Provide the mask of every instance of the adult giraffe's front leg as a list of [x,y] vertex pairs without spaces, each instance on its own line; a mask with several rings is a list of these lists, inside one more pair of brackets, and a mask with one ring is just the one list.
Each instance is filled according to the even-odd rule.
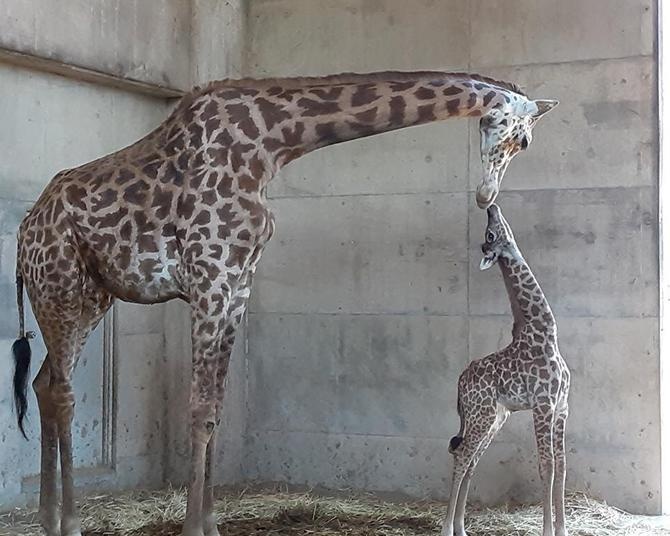
[[216,465],[218,430],[222,415],[226,378],[237,332],[247,307],[250,289],[245,285],[240,290],[239,286],[235,297],[231,302],[226,318],[226,322],[222,340],[221,351],[216,373],[216,427],[207,446],[203,506],[203,527],[205,536],[220,536],[217,526],[217,521],[213,512],[214,500],[213,492],[214,482],[214,470]]
[[[205,521],[205,506],[211,511],[211,495],[206,494],[206,480],[211,482],[211,464],[207,464],[209,444],[209,457],[214,457],[216,444],[213,438],[218,418],[217,397],[218,371],[225,355],[223,351],[230,299],[230,288],[227,283],[222,284],[204,279],[198,282],[197,291],[193,292],[191,299],[192,325],[192,345],[193,353],[190,403],[191,419],[191,456],[186,515],[181,536],[205,536],[205,524],[210,535],[216,534],[216,528],[210,515]],[[220,369],[224,380],[228,364]]]
[[226,317],[226,323],[222,340],[220,356],[216,373],[216,426],[207,446],[206,455],[205,478],[203,500],[203,528],[205,536],[219,536],[216,517],[213,512],[214,500],[214,472],[216,464],[218,436],[219,432],[218,428],[222,417],[225,386],[231,356],[237,331],[246,308],[248,297],[248,292],[236,297],[232,302]]
[[555,532],[556,536],[566,536],[567,532],[565,520],[565,507],[564,503],[565,495],[566,469],[565,436],[565,426],[568,414],[567,400],[563,406],[557,410],[553,428],[553,436],[555,467],[555,473],[553,495],[555,519]]

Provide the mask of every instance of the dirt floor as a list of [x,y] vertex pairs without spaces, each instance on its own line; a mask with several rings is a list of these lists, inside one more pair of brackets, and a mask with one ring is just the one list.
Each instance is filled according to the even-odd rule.
[[[438,535],[440,521],[445,509],[445,504],[434,502],[390,502],[368,495],[347,496],[341,493],[330,497],[305,493],[292,493],[276,491],[233,493],[219,489],[216,507],[222,536],[295,536],[299,535],[322,536],[401,536]],[[185,505],[184,490],[87,497],[82,504],[84,536],[179,536]],[[624,536],[670,535],[670,528],[664,529],[657,519],[635,517],[580,495],[573,495],[567,500],[570,536]],[[533,536],[541,534],[541,508],[536,505],[486,509],[470,509],[467,518],[468,536]],[[17,510],[0,517],[0,536],[41,536],[34,512]]]

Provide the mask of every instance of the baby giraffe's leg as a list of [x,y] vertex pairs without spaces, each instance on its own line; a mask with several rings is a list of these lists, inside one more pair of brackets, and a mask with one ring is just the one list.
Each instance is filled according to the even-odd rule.
[[539,468],[540,477],[543,485],[543,536],[553,536],[552,496],[554,477],[554,464],[553,435],[554,409],[550,403],[543,403],[533,410],[533,416],[536,439],[538,448]]
[[463,449],[462,451],[454,453],[454,464],[452,480],[452,485],[446,518],[443,521],[441,536],[453,536],[454,530],[454,520],[457,501],[465,474],[474,456],[474,451],[477,447],[472,448],[472,446],[461,444],[458,450]]
[[471,480],[477,465],[482,456],[494,438],[503,426],[509,415],[509,411],[503,406],[499,405],[496,419],[492,427],[484,441],[480,446],[466,472],[459,491],[456,508],[454,526],[456,536],[466,536],[464,516]]
[[566,467],[565,442],[565,426],[568,412],[566,403],[565,410],[558,410],[554,422],[553,434],[555,463],[555,475],[553,495],[555,515],[555,526],[556,536],[566,536],[564,499],[565,493]]
[[478,407],[476,413],[471,413],[465,408],[466,415],[465,436],[462,442],[454,451],[454,465],[451,492],[446,516],[443,522],[441,536],[453,536],[455,516],[458,500],[467,473],[475,457],[482,447],[488,438],[496,422],[496,407],[494,403],[489,405],[482,405]]

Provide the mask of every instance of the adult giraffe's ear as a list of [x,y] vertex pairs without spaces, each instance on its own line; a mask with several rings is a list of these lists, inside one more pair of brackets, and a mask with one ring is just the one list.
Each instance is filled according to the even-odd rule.
[[559,100],[543,99],[539,99],[533,101],[537,107],[537,111],[533,115],[533,119],[536,121],[542,117],[554,108],[559,104]]

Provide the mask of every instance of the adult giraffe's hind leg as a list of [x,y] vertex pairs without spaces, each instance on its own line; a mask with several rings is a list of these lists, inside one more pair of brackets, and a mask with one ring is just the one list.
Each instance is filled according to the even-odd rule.
[[40,414],[41,436],[41,461],[40,480],[39,517],[40,523],[47,536],[60,536],[60,515],[58,509],[57,468],[58,458],[58,436],[55,412],[55,405],[52,397],[51,386],[50,359],[48,353],[33,383],[33,388],[36,394]]
[[[90,280],[89,284],[77,289],[70,289],[66,292],[52,290],[52,296],[48,296],[49,287],[41,287],[40,299],[33,301],[33,307],[48,350],[48,354],[34,382],[34,386],[38,399],[42,432],[42,459],[40,495],[40,519],[47,536],[81,536],[79,517],[75,503],[71,425],[74,413],[74,393],[72,387],[72,377],[77,361],[87,337],[111,305],[111,297],[105,291],[95,288]],[[58,452],[60,452],[62,488],[62,501],[61,516],[58,515],[56,474]]]

